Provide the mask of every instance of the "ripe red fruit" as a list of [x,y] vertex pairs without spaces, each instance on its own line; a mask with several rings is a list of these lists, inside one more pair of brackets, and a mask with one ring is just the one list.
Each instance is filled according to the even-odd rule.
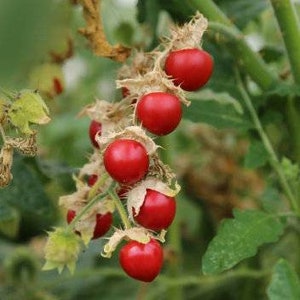
[[105,168],[112,178],[121,183],[126,184],[131,184],[135,183],[140,180],[144,177],[148,169],[149,165],[149,158],[146,150],[144,146],[140,143],[134,140],[128,139],[119,139],[112,142],[105,150],[103,159]]
[[55,77],[53,79],[53,84],[54,90],[56,94],[57,95],[61,94],[63,91],[63,86],[59,78]]
[[[110,228],[113,220],[112,215],[110,212],[107,213],[103,215],[101,214],[97,214],[96,217],[96,223],[92,239],[96,239],[106,234]],[[76,212],[72,210],[68,210],[67,215],[67,222],[70,223],[76,215]],[[76,233],[80,234],[79,232]]]
[[128,96],[129,96],[130,92],[128,88],[124,87],[122,87],[121,92],[122,90],[122,95],[124,98]]
[[191,49],[185,49],[174,51],[169,54],[166,59],[165,66],[165,70],[166,74],[171,76],[174,80],[174,85],[180,85],[183,90],[190,91],[194,91],[205,85],[208,81],[212,74],[213,70],[213,60],[210,54],[203,50],[195,48]]
[[174,219],[176,211],[176,202],[174,197],[170,197],[163,194],[155,190],[147,189],[146,195],[143,204],[140,209],[138,215],[134,216],[135,221],[139,224],[148,229],[152,230],[157,231],[168,228],[170,226]]
[[94,147],[99,148],[99,145],[95,139],[97,133],[100,134],[101,134],[101,131],[102,127],[101,123],[95,120],[92,120],[89,127],[89,135],[91,142],[94,146]]
[[89,176],[88,181],[88,186],[92,187],[97,181],[98,179],[98,175],[94,174],[93,174]]
[[146,244],[140,243],[136,241],[131,241],[121,248],[119,255],[119,261],[121,266],[126,273],[131,277],[138,280],[146,282],[150,282],[154,280],[159,273],[161,269],[163,262],[163,252],[162,248],[156,240],[152,239]]
[[163,92],[152,92],[141,97],[137,104],[136,110],[137,118],[141,122],[143,127],[147,129],[150,132],[157,135],[165,135],[173,131],[178,125],[181,119],[182,115],[182,110],[180,100],[174,95]]
[[127,193],[130,191],[131,187],[126,185],[127,186],[120,186],[118,190],[117,189],[117,193],[119,197],[121,200],[125,200],[127,197]]

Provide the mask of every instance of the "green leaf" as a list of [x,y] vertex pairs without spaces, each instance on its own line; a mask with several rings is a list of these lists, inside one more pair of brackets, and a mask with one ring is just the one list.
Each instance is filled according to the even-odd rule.
[[49,123],[50,119],[48,115],[49,111],[45,103],[39,94],[35,91],[27,90],[22,90],[17,98],[12,104],[8,112],[8,116],[12,124],[18,128],[22,133],[27,134],[31,134],[34,132],[29,128],[30,123],[39,124],[44,124]]
[[297,274],[286,260],[280,259],[275,266],[271,281],[267,289],[267,294],[270,300],[280,300],[284,299],[295,300],[300,300],[300,282],[299,278]]
[[269,156],[263,144],[259,141],[255,141],[250,144],[250,145],[246,154],[244,162],[244,167],[250,169],[254,169],[262,166],[266,164],[269,158]]
[[267,93],[267,95],[273,96],[271,95],[277,95],[282,97],[291,96],[299,96],[300,94],[300,85],[290,84],[283,82],[285,83],[279,83],[281,84],[276,83],[276,86],[272,86],[270,90]]
[[194,100],[210,101],[214,101],[222,105],[232,105],[232,109],[233,107],[237,113],[242,114],[243,114],[243,109],[239,101],[234,98],[229,94],[225,92],[214,92],[213,90],[209,89],[204,89],[196,93],[191,93],[188,98],[193,101]]
[[277,188],[275,188],[271,186],[267,186],[262,195],[261,194],[261,199],[260,199],[264,210],[270,213],[274,213],[279,212],[283,210],[285,205],[284,201],[282,201],[282,198]]
[[57,211],[53,203],[49,199],[39,178],[35,171],[24,162],[19,156],[15,156],[12,169],[13,179],[10,185],[0,191],[0,199],[2,203],[15,209],[18,213],[20,217],[19,238],[25,238],[29,236],[32,236],[46,229],[48,229],[55,219]]
[[216,274],[231,268],[244,259],[255,255],[259,247],[265,243],[275,242],[283,232],[283,224],[273,215],[258,211],[240,211],[234,210],[234,219],[226,219],[221,225],[217,234],[210,243],[206,252],[203,258],[203,263],[202,270],[204,274]]
[[286,177],[289,181],[297,181],[299,177],[299,171],[300,173],[299,167],[297,164],[293,164],[289,158],[283,157],[281,162],[281,166],[284,173]]
[[242,115],[242,108],[238,102],[228,94],[224,93],[215,93],[209,90],[207,90],[190,96],[190,98],[192,101],[191,105],[185,109],[183,117],[194,122],[206,123],[220,129],[231,128],[242,130],[246,130],[252,128],[253,126],[249,119],[244,115]]
[[20,220],[20,216],[19,212],[15,208],[0,200],[0,233],[1,233],[6,236],[11,238],[15,238],[16,237],[18,233]]

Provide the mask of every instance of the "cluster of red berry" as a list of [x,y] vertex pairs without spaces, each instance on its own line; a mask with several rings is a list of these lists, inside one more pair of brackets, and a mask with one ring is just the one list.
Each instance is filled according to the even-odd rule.
[[[127,207],[129,215],[137,227],[149,232],[149,237],[146,242],[142,242],[138,239],[130,239],[121,249],[119,255],[120,265],[129,276],[138,280],[150,282],[159,274],[163,263],[163,250],[154,233],[167,229],[173,221],[176,213],[176,202],[174,197],[175,193],[163,193],[165,189],[157,186],[164,185],[163,181],[168,175],[168,170],[156,171],[165,167],[158,159],[156,152],[150,153],[144,141],[145,137],[132,134],[115,133],[119,125],[114,126],[113,130],[104,130],[104,123],[92,117],[89,129],[89,136],[97,154],[101,160],[100,164],[105,167],[101,171],[107,172],[114,181],[118,183],[116,191],[119,197]],[[140,129],[142,127],[151,135],[162,136],[173,132],[180,122],[182,117],[182,110],[181,103],[187,100],[180,99],[183,91],[194,91],[206,84],[212,74],[213,66],[213,59],[208,53],[201,49],[195,47],[164,51],[158,59],[154,59],[156,65],[155,69],[157,73],[153,76],[153,69],[146,68],[146,72],[130,83],[130,77],[120,81],[124,97],[122,105],[117,105],[118,109],[107,113],[115,122],[116,117],[131,119],[125,127],[131,126]],[[97,213],[92,239],[98,238],[106,234],[112,224],[113,220],[111,211],[102,214]],[[100,175],[90,172],[87,183],[90,188],[97,184]],[[138,192],[139,186],[149,179],[157,179],[159,183],[144,185],[142,195]],[[140,88],[140,82],[151,73],[152,78],[147,84],[147,89]],[[120,109],[124,103],[129,103],[131,115],[123,115],[124,110]],[[67,220],[69,224],[77,213],[73,210],[69,209],[67,213]],[[101,114],[98,106],[96,114],[89,114],[92,116]],[[137,204],[135,198],[142,198]],[[157,60],[159,64],[159,71],[157,71]],[[160,81],[167,82],[165,86]],[[161,165],[157,169],[157,164]],[[141,126],[132,126],[136,124]]]

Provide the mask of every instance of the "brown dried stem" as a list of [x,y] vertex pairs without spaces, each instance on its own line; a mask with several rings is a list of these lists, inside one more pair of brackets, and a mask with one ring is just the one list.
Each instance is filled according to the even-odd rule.
[[107,40],[105,35],[101,17],[101,11],[100,9],[101,5],[101,1],[97,0],[80,0],[79,4],[80,3],[83,8],[83,15],[85,19],[86,23],[86,27],[79,29],[79,32],[86,37],[89,41],[92,49],[95,55],[110,58],[117,61],[124,62],[130,54],[130,49],[119,44],[115,45],[111,45]]

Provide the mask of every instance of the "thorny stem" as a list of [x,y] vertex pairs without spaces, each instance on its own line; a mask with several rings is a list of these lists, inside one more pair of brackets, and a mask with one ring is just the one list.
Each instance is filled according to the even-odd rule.
[[243,86],[240,78],[238,76],[238,86],[242,96],[248,109],[254,124],[260,136],[265,148],[268,153],[270,157],[270,163],[273,168],[279,177],[279,181],[290,203],[292,209],[298,214],[300,214],[298,204],[289,184],[287,179],[281,168],[279,160],[269,139],[263,128],[261,123],[257,114],[250,98]]
[[78,222],[81,218],[83,216],[99,201],[106,197],[108,194],[108,192],[105,192],[95,197],[79,212],[68,225],[67,227],[70,228],[74,229],[73,228],[76,222]]
[[115,183],[113,182],[108,189],[104,192],[98,195],[97,195],[89,201],[87,205],[78,213],[68,225],[67,228],[73,229],[76,222],[77,222],[98,202],[108,196],[109,192],[115,187]]
[[115,190],[111,189],[108,192],[108,193],[113,200],[114,203],[116,207],[122,221],[124,225],[125,229],[127,229],[131,228],[131,224],[127,216],[127,214],[123,205],[120,199],[116,193]]
[[109,177],[110,176],[106,173],[104,173],[101,177],[97,179],[97,180],[90,190],[88,195],[88,199],[92,199],[93,198],[97,195],[98,191],[98,190],[105,182]]

